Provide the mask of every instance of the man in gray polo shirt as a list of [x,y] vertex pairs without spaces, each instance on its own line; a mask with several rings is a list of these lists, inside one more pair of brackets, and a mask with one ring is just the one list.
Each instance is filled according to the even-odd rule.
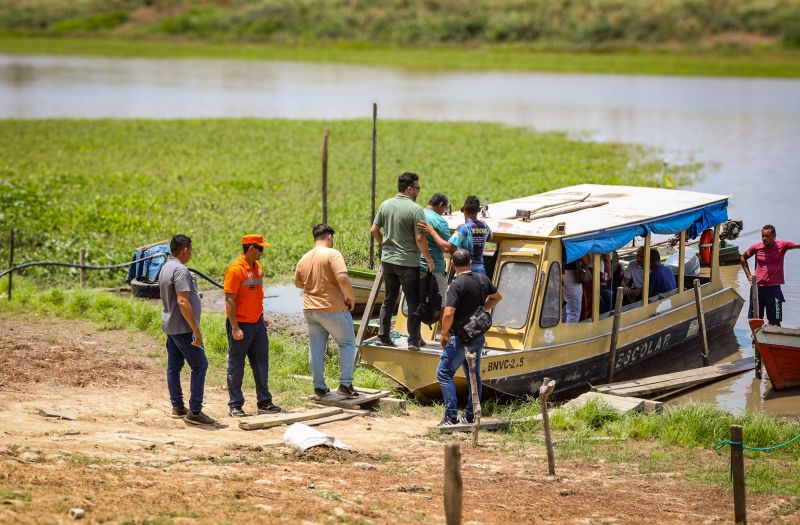
[[[167,383],[172,407],[172,416],[178,418],[182,417],[187,423],[195,425],[213,425],[216,421],[202,412],[204,382],[208,364],[204,349],[200,326],[201,304],[195,279],[186,266],[192,255],[192,243],[190,237],[179,234],[173,237],[170,243],[171,254],[160,271],[158,282],[163,306],[162,315],[162,329],[167,335],[166,346],[168,355],[167,372]],[[191,367],[189,410],[185,407],[180,379],[180,373],[185,361]]]
[[429,271],[434,271],[434,263],[429,250],[425,236],[418,228],[418,223],[425,220],[422,207],[415,202],[420,190],[418,174],[405,172],[398,179],[398,194],[382,203],[373,222],[371,234],[382,248],[381,257],[382,270],[386,288],[385,298],[380,311],[380,328],[378,338],[382,345],[395,346],[390,336],[391,330],[391,319],[394,313],[401,286],[408,306],[408,347],[417,349],[425,344],[420,335],[420,320],[416,314],[420,301],[420,274],[419,265],[421,252]]

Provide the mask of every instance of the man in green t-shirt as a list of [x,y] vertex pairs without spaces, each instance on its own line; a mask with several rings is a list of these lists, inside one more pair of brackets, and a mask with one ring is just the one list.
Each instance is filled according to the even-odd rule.
[[428,269],[433,270],[434,264],[424,234],[419,231],[417,224],[425,219],[423,209],[415,201],[420,191],[418,174],[405,172],[398,179],[398,194],[382,203],[373,222],[371,234],[382,248],[381,262],[386,291],[385,298],[380,311],[380,328],[378,338],[382,345],[395,346],[390,336],[391,330],[391,319],[394,314],[401,287],[405,296],[408,309],[408,345],[411,349],[426,345],[420,335],[420,321],[416,314],[420,299],[420,283],[419,258],[421,253],[426,262]]

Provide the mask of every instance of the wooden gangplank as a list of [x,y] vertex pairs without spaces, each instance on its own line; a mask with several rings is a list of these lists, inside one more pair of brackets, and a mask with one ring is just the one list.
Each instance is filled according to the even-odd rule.
[[308,397],[308,400],[320,405],[350,409],[359,409],[366,405],[369,405],[378,401],[382,398],[390,396],[390,391],[375,391],[371,393],[364,392],[362,389],[357,389],[359,392],[359,396],[355,398],[350,398],[337,393],[336,391],[332,391],[322,396],[315,395]]
[[[461,432],[472,432],[474,426],[471,422],[466,424],[458,424],[442,427],[432,427],[441,433],[446,434]],[[484,417],[480,421],[480,429],[485,430],[496,430],[509,424],[509,422],[501,419]]]
[[592,391],[619,396],[646,397],[674,390],[682,389],[716,381],[723,378],[751,370],[755,367],[754,358],[748,357],[737,361],[692,369],[673,373],[660,375],[592,387]]
[[300,422],[333,416],[343,413],[342,408],[323,408],[303,412],[295,413],[265,414],[242,418],[239,422],[239,427],[244,430],[250,430],[270,428],[283,425],[288,425],[296,422]]

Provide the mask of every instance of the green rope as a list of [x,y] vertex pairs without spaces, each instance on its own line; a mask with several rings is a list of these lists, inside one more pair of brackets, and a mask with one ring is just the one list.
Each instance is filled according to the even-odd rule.
[[768,452],[779,449],[786,446],[799,439],[800,439],[800,435],[799,435],[783,443],[774,446],[768,447],[753,447],[745,445],[741,442],[736,442],[729,440],[725,440],[721,441],[713,446],[713,450],[718,451],[727,445],[732,445],[741,446],[743,450]]

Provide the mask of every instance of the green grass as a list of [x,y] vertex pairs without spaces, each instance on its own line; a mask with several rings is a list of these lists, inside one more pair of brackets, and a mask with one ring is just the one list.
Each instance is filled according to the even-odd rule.
[[[715,484],[730,490],[728,463],[725,459],[730,453],[726,447],[715,453],[711,447],[730,436],[730,425],[742,425],[745,446],[766,447],[781,444],[800,434],[800,421],[784,420],[760,413],[747,412],[740,416],[734,416],[708,404],[689,402],[667,408],[661,413],[618,413],[603,401],[592,401],[577,409],[550,409],[557,460],[574,459],[638,464],[639,473],[656,475],[667,472],[681,471],[688,481]],[[772,452],[745,451],[747,491],[751,492],[786,496],[800,494],[800,440]],[[529,420],[513,426],[499,438],[506,443],[542,443],[541,423]],[[512,420],[539,413],[538,401],[498,407],[488,404],[489,412],[496,410]]]
[[373,44],[333,43],[329,44],[307,43],[292,45],[277,43],[264,44],[186,41],[182,40],[141,40],[104,38],[44,37],[6,35],[0,37],[0,52],[16,54],[39,54],[165,58],[197,58],[293,61],[390,66],[423,71],[472,70],[503,71],[529,71],[630,74],[765,77],[800,77],[800,51],[768,47],[745,50],[695,49],[669,50],[645,49],[591,50],[562,50],[542,49],[523,44],[487,44],[464,46],[390,46]]
[[[15,280],[14,300],[10,303],[0,299],[0,311],[13,315],[28,315],[33,312],[46,315],[52,315],[68,319],[88,319],[102,329],[124,329],[140,331],[153,337],[153,344],[161,348],[164,337],[160,327],[161,308],[158,304],[123,298],[102,291],[76,289],[72,290],[50,289],[40,292],[29,279]],[[280,402],[288,406],[296,405],[312,390],[309,382],[292,378],[292,374],[306,375],[310,373],[306,342],[290,335],[272,332],[270,336],[270,388]],[[201,324],[209,367],[207,383],[211,384],[224,385],[227,365],[227,344],[224,315],[219,314],[203,314]],[[363,387],[385,389],[390,388],[387,379],[371,369],[357,368],[355,375],[355,383]],[[326,356],[326,377],[330,385],[338,385],[338,351],[333,345]],[[245,385],[249,387],[253,385],[252,375],[248,370],[245,374]]]
[[150,0],[130,0],[110,2],[106,0],[16,0],[0,4],[0,29],[35,34],[60,33],[130,36],[176,35],[190,38],[297,44],[307,42],[329,43],[341,41],[394,44],[489,43],[525,43],[549,46],[582,47],[677,45],[745,45],[765,41],[789,47],[800,45],[800,2],[792,0],[575,0],[568,2],[549,0],[473,0],[467,3],[456,0],[417,1],[393,0],[192,0],[157,2]]
[[[80,248],[87,247],[90,264],[120,263],[129,260],[135,247],[185,233],[195,241],[192,265],[220,280],[226,267],[238,255],[242,233],[261,232],[273,243],[262,259],[268,279],[286,279],[293,274],[295,263],[312,244],[310,228],[321,219],[320,176],[320,148],[323,129],[330,128],[329,191],[329,221],[337,231],[337,245],[350,266],[367,266],[369,249],[371,157],[371,122],[366,120],[326,121],[269,120],[91,120],[0,121],[0,222],[4,235],[12,225],[17,230],[15,261],[58,260],[77,261]],[[426,123],[410,121],[380,121],[377,167],[379,201],[395,194],[398,174],[408,170],[420,173],[423,203],[436,191],[445,191],[456,205],[471,193],[494,202],[579,183],[650,185],[657,183],[662,164],[653,151],[631,145],[594,143],[568,139],[564,134],[478,123]],[[61,280],[74,286],[78,273],[60,268],[33,268],[25,272],[52,286]],[[89,272],[89,285],[121,284],[125,272]],[[669,175],[682,181],[699,167],[671,165]],[[8,260],[7,242],[0,242],[0,260]]]

